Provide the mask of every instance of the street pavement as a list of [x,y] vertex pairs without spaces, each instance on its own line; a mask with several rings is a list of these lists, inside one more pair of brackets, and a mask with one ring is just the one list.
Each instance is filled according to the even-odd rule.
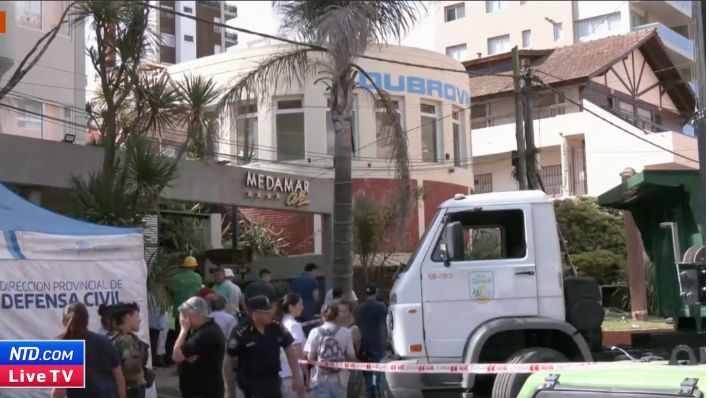
[[156,376],[156,385],[158,394],[158,398],[182,398],[179,392],[177,371],[174,366],[167,368],[155,368]]

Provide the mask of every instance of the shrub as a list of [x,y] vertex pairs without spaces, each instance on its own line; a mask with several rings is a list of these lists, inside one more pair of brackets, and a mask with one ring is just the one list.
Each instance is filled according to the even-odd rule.
[[624,265],[625,261],[623,256],[608,250],[601,249],[581,253],[571,254],[572,261],[579,271],[580,275],[593,277],[598,280],[600,284],[604,285],[613,284],[625,279],[625,274]]

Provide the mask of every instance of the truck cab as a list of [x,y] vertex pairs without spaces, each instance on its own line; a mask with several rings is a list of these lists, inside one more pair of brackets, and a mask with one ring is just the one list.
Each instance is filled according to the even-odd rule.
[[[603,317],[598,286],[595,281],[582,278],[564,279],[553,201],[541,191],[516,191],[465,196],[461,195],[442,203],[406,266],[399,275],[391,292],[388,325],[395,360],[419,363],[559,362],[573,360],[591,360],[591,346],[600,345],[600,329]],[[475,376],[387,374],[388,386],[396,396],[424,396],[428,393],[447,392],[473,392]],[[514,375],[516,380],[496,381],[492,397],[514,396],[519,390],[527,375]]]

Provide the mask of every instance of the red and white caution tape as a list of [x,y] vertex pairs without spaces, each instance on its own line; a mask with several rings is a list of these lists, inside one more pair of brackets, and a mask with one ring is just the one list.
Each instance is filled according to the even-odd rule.
[[299,361],[303,364],[309,364],[326,368],[335,369],[395,373],[402,373],[435,374],[445,373],[452,374],[488,374],[511,373],[532,373],[544,371],[573,370],[602,370],[617,369],[622,363],[577,362],[561,363],[538,363],[516,364],[420,364],[401,362],[377,363],[353,362],[319,362]]

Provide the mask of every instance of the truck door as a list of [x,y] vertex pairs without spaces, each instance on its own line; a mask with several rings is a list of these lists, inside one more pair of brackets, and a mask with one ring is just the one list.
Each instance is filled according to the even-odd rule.
[[[531,205],[517,204],[513,206],[490,206],[472,209],[448,209],[442,223],[460,221],[464,232],[464,254],[462,259],[447,261],[443,236],[446,228],[439,228],[439,235],[421,267],[422,298],[427,356],[435,358],[460,358],[469,335],[481,324],[491,319],[512,316],[538,316],[537,287],[531,209]],[[556,235],[545,238],[556,239]]]

